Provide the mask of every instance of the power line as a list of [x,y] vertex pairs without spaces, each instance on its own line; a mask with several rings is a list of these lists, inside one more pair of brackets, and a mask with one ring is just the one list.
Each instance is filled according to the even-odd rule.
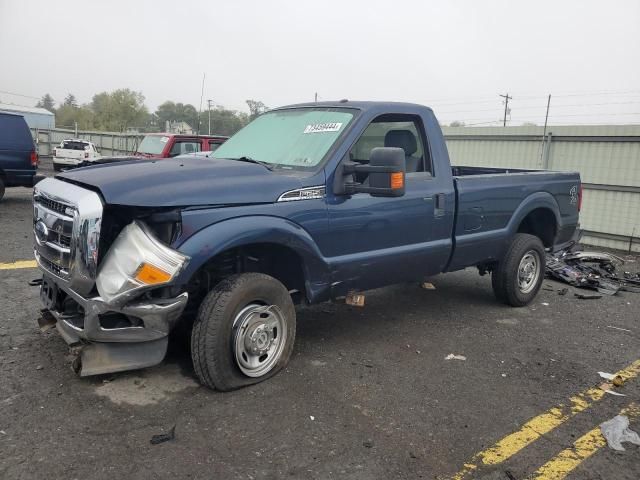
[[21,94],[16,93],[7,91],[1,91],[0,89],[0,93],[16,96],[20,97],[29,98],[33,99],[40,100],[40,97],[36,97],[27,95]]

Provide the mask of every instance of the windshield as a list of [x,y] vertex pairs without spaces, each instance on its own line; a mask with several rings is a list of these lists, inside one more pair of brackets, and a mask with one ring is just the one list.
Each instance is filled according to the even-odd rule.
[[328,151],[352,120],[354,114],[349,111],[325,108],[321,109],[310,108],[275,111],[261,115],[220,146],[213,154],[213,158],[239,159],[244,157],[284,168],[310,169],[318,165]]
[[137,153],[150,154],[155,154],[153,155],[161,154],[166,144],[170,137],[165,136],[149,135],[150,136],[145,136],[137,149]]

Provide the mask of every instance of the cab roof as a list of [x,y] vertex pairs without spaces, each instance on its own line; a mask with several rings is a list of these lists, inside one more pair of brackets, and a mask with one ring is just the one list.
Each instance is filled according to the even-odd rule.
[[336,108],[355,108],[363,111],[370,110],[374,110],[378,111],[383,110],[415,110],[426,109],[431,110],[431,108],[420,104],[404,102],[374,101],[352,101],[345,99],[344,100],[332,101],[313,102],[294,104],[289,105],[276,108],[273,110],[277,110],[293,108],[311,108],[315,107]]

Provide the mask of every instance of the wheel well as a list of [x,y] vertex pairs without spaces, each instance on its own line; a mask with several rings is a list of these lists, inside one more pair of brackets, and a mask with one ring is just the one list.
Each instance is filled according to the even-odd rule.
[[258,272],[272,276],[281,282],[291,293],[294,303],[299,303],[306,299],[305,278],[302,258],[292,249],[279,244],[269,243],[256,243],[233,248],[219,253],[204,264],[192,277],[187,287],[191,301],[192,297],[195,304],[199,305],[201,299],[218,283],[224,278],[237,273]]
[[556,218],[553,212],[546,208],[539,208],[530,212],[521,222],[517,231],[519,233],[526,233],[534,235],[540,238],[545,247],[552,247],[557,233],[557,225]]

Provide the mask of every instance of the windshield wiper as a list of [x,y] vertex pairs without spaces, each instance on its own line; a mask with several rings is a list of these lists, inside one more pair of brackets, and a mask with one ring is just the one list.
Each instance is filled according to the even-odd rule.
[[270,163],[254,159],[250,157],[244,156],[236,158],[226,158],[229,160],[243,161],[244,162],[253,163],[261,165],[271,171],[273,171],[274,165],[270,164]]

